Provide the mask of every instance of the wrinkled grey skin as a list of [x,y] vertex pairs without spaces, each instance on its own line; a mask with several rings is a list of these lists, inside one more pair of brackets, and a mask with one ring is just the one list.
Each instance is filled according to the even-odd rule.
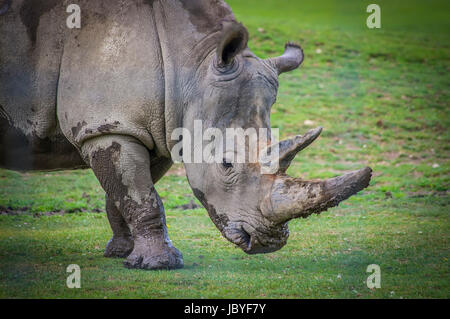
[[[95,0],[0,0],[0,166],[20,170],[46,170],[91,167],[105,191],[107,213],[114,235],[106,246],[105,257],[126,257],[125,267],[149,269],[172,269],[183,267],[182,255],[172,244],[168,237],[163,206],[154,185],[172,165],[170,150],[178,141],[171,141],[171,132],[178,127],[184,127],[192,131],[194,120],[202,119],[204,128],[215,127],[270,128],[270,109],[276,98],[278,86],[278,74],[296,69],[304,58],[299,46],[287,43],[285,53],[277,58],[261,60],[247,48],[248,31],[235,20],[231,10],[223,0],[128,0],[118,1]],[[312,142],[321,133],[319,128],[280,143],[280,168],[276,174],[261,174],[261,163],[245,164],[185,164],[188,179],[195,195],[204,205],[213,221],[225,237],[248,253],[262,253],[274,251],[285,245],[289,233],[287,223],[292,218],[303,217],[326,210],[366,187],[370,181],[371,169],[367,168],[325,181],[306,181],[286,176],[285,172],[295,154]],[[67,29],[66,24],[66,6],[71,3],[80,4],[82,29]]]

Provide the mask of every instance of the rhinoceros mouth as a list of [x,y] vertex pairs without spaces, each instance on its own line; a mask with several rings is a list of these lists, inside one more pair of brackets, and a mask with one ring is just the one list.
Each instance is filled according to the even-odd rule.
[[251,241],[251,235],[246,231],[242,225],[235,225],[237,226],[230,227],[226,227],[222,232],[225,237],[231,242],[239,247],[243,250],[245,251],[249,249]]
[[[239,225],[235,225],[232,228],[228,227],[224,230],[223,234],[228,240],[236,245],[248,254],[252,254],[267,253],[276,251],[283,247],[286,243],[289,232],[284,229],[278,230],[267,230],[263,232],[254,228],[246,223],[239,223]],[[276,236],[272,235],[276,234]]]

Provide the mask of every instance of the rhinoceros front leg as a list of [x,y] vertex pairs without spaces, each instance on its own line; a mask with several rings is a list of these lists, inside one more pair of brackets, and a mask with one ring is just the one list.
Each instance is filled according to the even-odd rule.
[[113,233],[113,237],[109,240],[106,246],[104,256],[107,257],[113,257],[124,258],[130,255],[134,247],[133,238],[126,222],[121,213],[116,206],[113,200],[110,199],[106,193],[105,200],[106,198],[106,210],[108,219]]
[[[82,148],[83,156],[89,160],[90,165],[106,193],[109,199],[121,214],[133,237],[134,247],[123,264],[129,268],[154,269],[174,269],[183,267],[182,255],[172,244],[168,236],[163,205],[161,200],[153,185],[150,170],[150,158],[148,150],[137,140],[131,137],[110,135],[99,137],[86,141]],[[121,234],[127,231],[122,228]],[[114,227],[118,226],[116,222]]]

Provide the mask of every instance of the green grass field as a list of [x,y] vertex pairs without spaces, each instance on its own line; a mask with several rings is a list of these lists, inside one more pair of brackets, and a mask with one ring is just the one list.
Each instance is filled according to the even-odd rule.
[[[0,297],[5,298],[73,298],[443,298],[450,298],[449,260],[449,175],[450,21],[450,3],[446,1],[377,1],[381,7],[382,29],[366,28],[366,7],[373,1],[228,0],[237,18],[249,28],[250,48],[262,58],[281,54],[286,41],[291,40],[300,43],[305,51],[305,60],[301,69],[281,76],[278,100],[272,111],[272,126],[280,128],[281,137],[303,133],[314,126],[324,126],[322,137],[298,155],[288,174],[306,178],[327,178],[369,165],[375,171],[370,187],[335,208],[309,218],[290,222],[291,235],[287,245],[280,251],[264,255],[247,255],[223,238],[203,209],[185,210],[178,208],[194,198],[179,165],[158,183],[157,189],[164,200],[171,239],[184,255],[185,268],[177,271],[149,271],[124,269],[122,260],[103,258],[103,249],[111,233],[104,209],[104,193],[90,170],[43,173],[22,173],[0,170],[0,206],[11,213],[0,215]],[[381,268],[381,289],[368,289],[366,283],[368,264],[378,264]],[[66,268],[70,263],[81,266],[81,289],[68,289]]]

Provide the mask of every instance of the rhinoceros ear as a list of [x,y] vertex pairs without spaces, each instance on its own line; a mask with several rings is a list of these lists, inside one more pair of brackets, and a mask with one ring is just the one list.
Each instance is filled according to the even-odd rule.
[[226,21],[222,23],[222,27],[223,26],[220,40],[216,51],[217,57],[217,65],[220,67],[225,67],[232,64],[236,55],[247,47],[248,39],[248,32],[246,28],[241,24],[235,21]]
[[278,74],[294,70],[299,67],[302,62],[303,62],[304,56],[302,48],[297,44],[289,42],[285,46],[285,51],[283,55],[278,57],[272,58],[267,59],[270,64],[277,70]]

